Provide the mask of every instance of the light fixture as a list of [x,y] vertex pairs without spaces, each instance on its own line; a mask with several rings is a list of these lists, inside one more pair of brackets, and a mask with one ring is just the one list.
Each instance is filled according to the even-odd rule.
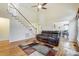
[[39,4],[38,7],[40,9],[43,7]]

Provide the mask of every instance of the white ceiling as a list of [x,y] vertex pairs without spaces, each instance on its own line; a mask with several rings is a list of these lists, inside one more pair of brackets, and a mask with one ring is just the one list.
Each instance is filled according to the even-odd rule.
[[[64,4],[60,3],[48,3],[45,7],[48,9],[46,10],[42,10],[42,8],[39,12],[39,13],[38,15],[37,8],[33,8],[31,7],[37,4],[35,3],[21,3],[20,6],[21,7],[23,8],[20,8],[24,10],[24,14],[26,17],[27,18],[32,21],[36,21],[40,16],[43,16],[45,20],[49,21],[47,20],[53,20],[53,22],[56,21],[60,21],[67,20],[68,18],[68,20],[72,17],[76,15],[77,10],[79,7],[79,3],[62,3]],[[8,17],[8,13],[7,8],[8,10],[8,4],[6,3],[0,3],[0,17]],[[38,18],[38,16],[39,16],[39,17]]]
[[69,20],[69,19],[74,17],[76,14],[78,7],[79,9],[79,4],[75,3],[49,3],[46,5],[44,6],[48,9],[46,10],[42,10],[42,8],[39,12],[39,13],[38,15],[37,8],[35,8],[31,7],[37,4],[35,3],[22,3],[21,2],[20,7],[23,7],[21,9],[25,8],[23,9],[25,9],[24,14],[27,14],[27,11],[29,15],[26,15],[27,19],[29,16],[29,20],[33,20],[32,21],[35,19],[40,18],[36,16],[41,16],[42,15],[47,22],[51,20],[54,22],[56,21],[60,21]]

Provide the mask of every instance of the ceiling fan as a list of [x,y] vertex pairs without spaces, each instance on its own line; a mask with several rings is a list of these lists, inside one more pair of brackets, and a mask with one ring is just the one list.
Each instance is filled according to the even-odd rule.
[[37,7],[37,11],[39,11],[39,9],[44,9],[44,10],[48,9],[44,6],[48,3],[44,3],[42,4],[38,3],[37,5],[31,6],[33,7]]

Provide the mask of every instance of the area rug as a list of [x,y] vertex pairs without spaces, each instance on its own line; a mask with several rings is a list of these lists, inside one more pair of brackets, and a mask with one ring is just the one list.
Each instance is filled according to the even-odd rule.
[[38,44],[32,44],[28,45],[19,45],[19,46],[26,54],[30,55],[36,54],[38,53],[33,53],[37,51],[40,55],[49,56],[54,56],[56,53],[56,51],[49,47],[44,45]]

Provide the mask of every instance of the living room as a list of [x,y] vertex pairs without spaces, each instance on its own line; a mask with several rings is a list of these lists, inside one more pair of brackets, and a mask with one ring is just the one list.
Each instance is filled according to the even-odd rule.
[[[66,4],[56,3],[58,4],[54,3],[26,3],[28,4],[24,3],[19,4],[15,3],[17,4],[11,4],[9,5],[10,15],[12,15],[11,17],[12,21],[11,19],[11,25],[10,40],[12,43],[12,45],[19,46],[20,46],[21,49],[25,48],[27,48],[23,51],[27,54],[21,54],[24,55],[28,54],[27,55],[31,56],[34,55],[48,55],[46,56],[52,55],[53,57],[54,53],[56,55],[74,55],[72,54],[78,55],[76,54],[75,50],[73,54],[70,52],[74,49],[72,48],[65,45],[70,45],[69,41],[70,42],[75,42],[77,41],[78,43],[78,36],[77,38],[78,33],[77,32],[78,28],[77,27],[78,23],[73,19],[78,19],[79,15],[78,17],[78,12],[79,4],[68,4],[64,3]],[[49,47],[54,49],[57,50],[63,50],[60,52],[52,51],[48,53],[47,53],[44,51],[42,51],[46,48],[44,46],[49,46]],[[35,47],[36,48],[32,49],[33,47],[31,47],[27,49],[28,48],[26,47],[31,45],[35,46]],[[71,48],[71,49],[67,51],[70,53],[66,53],[64,49],[65,49],[66,46],[66,50],[67,49]],[[77,43],[73,43],[73,45],[78,45]],[[42,44],[43,46],[40,46],[38,43]],[[47,51],[50,49],[46,47]],[[29,50],[32,52],[27,52]],[[34,51],[37,52],[33,54]],[[16,53],[13,55],[17,55]],[[38,53],[40,52],[43,54]],[[15,47],[14,51],[16,49]],[[36,49],[36,50],[33,49],[37,48]],[[12,53],[14,53],[13,51]],[[67,41],[67,44],[66,43]]]
[[[8,20],[8,27],[9,25],[10,24],[10,29],[9,26],[7,32],[10,31],[10,32],[6,34],[9,36],[8,41],[9,46],[7,47],[10,47],[10,52],[7,52],[10,54],[5,54],[5,52],[1,54],[0,52],[0,55],[4,55],[19,56],[79,56],[79,32],[78,34],[79,28],[77,27],[79,27],[78,23],[79,17],[79,3],[8,3],[7,5],[5,4],[3,5],[7,6],[7,9],[3,9],[6,10],[8,14],[8,18],[10,19],[10,23],[9,22]],[[3,32],[5,31],[1,31],[1,35],[2,33]],[[0,39],[2,39],[1,36]],[[4,39],[3,41],[5,41]]]

